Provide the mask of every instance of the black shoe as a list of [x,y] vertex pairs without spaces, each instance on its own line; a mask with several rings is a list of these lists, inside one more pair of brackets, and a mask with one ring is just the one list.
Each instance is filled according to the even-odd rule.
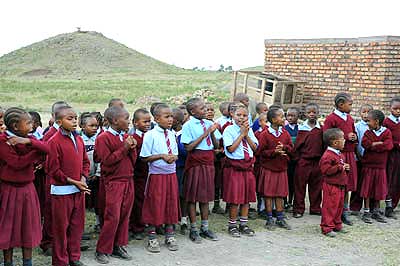
[[353,223],[349,218],[347,212],[343,212],[342,216],[341,217],[343,223],[349,226],[352,226],[353,224]]
[[310,215],[321,216],[321,212],[314,212],[310,211],[309,214]]
[[186,235],[186,234],[188,230],[188,225],[186,224],[181,224],[180,227],[180,234],[185,235]]
[[156,227],[156,234],[159,235],[165,235],[165,231],[163,227],[161,225],[160,227]]
[[257,219],[258,215],[257,212],[249,212],[248,214],[248,218],[249,220],[253,220]]
[[218,241],[218,238],[216,234],[210,230],[209,229],[205,230],[201,229],[200,232],[200,236],[206,239],[208,239],[214,241]]
[[361,220],[368,224],[372,224],[373,222],[371,218],[372,214],[369,212],[364,212],[362,216],[361,215]]
[[222,208],[221,208],[219,204],[218,205],[214,205],[213,210],[212,208],[212,213],[219,214],[225,214],[225,210]]
[[101,230],[101,228],[99,224],[98,224],[94,226],[94,231],[96,234],[100,234]]
[[232,227],[228,227],[228,232],[231,236],[235,238],[239,238],[241,236],[240,233],[240,232],[237,226],[230,226]]
[[203,241],[202,240],[200,236],[198,231],[196,230],[191,230],[189,236],[190,240],[194,242],[195,243],[199,244]]
[[262,211],[258,212],[258,218],[263,219],[261,220],[266,220],[267,218],[268,217],[266,212],[265,211]]
[[387,221],[385,217],[377,210],[378,211],[374,211],[372,214],[371,218],[376,220],[377,221],[381,223],[387,223]]
[[91,235],[88,233],[83,233],[81,240],[82,240],[86,241],[91,240]]
[[86,251],[91,247],[89,245],[85,243],[81,243],[80,248],[81,251]]
[[285,219],[281,219],[276,221],[276,225],[287,230],[291,230],[291,226],[287,223]]
[[70,262],[69,265],[72,266],[84,266],[86,265],[79,261],[73,261],[75,262]]
[[397,219],[397,217],[395,215],[392,207],[386,207],[385,210],[385,216],[388,218],[393,219]]
[[113,251],[111,256],[117,258],[129,261],[133,259],[132,258],[127,252],[125,248],[121,246],[117,246],[113,248]]
[[145,239],[145,235],[144,232],[133,232],[131,236],[132,236],[132,239],[137,240],[143,240]]
[[251,228],[250,229],[248,225],[243,225],[245,226],[239,226],[239,230],[242,235],[249,236],[251,237],[255,235],[254,229],[253,231]]
[[95,254],[95,259],[98,263],[103,264],[107,264],[109,263],[109,259],[108,255],[103,253],[97,252]]
[[295,218],[299,218],[303,217],[303,214],[299,213],[293,213],[293,217]]
[[274,224],[275,226],[273,219],[274,218],[267,218],[265,226],[268,230],[272,230],[271,231],[275,229]]

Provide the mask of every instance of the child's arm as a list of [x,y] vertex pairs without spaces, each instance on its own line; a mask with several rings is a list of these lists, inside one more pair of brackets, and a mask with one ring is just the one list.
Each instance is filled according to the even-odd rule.
[[345,170],[344,165],[341,164],[337,161],[332,159],[322,158],[320,162],[321,173],[327,175],[327,176],[331,176],[336,174]]
[[267,134],[265,130],[264,132],[260,134],[260,139],[258,148],[256,154],[259,156],[266,158],[272,158],[276,157],[279,153],[278,151],[277,153],[276,145],[274,148],[268,141],[269,136],[265,134]]
[[40,153],[36,151],[32,151],[28,153],[23,155],[19,155],[15,150],[16,149],[11,148],[9,144],[8,145],[6,141],[0,141],[0,160],[4,161],[7,163],[7,167],[10,167],[16,170],[20,170],[25,168],[37,161],[38,161],[38,157],[39,159],[41,155]]
[[[392,135],[390,131],[388,130],[386,130],[387,132],[382,133],[382,141],[373,143],[373,147],[376,152],[382,152],[389,151],[393,149],[393,144]],[[374,145],[375,143],[375,147]]]
[[[218,148],[218,142],[213,133],[217,129],[218,125],[218,124],[215,123],[207,129],[201,136],[190,143],[186,144],[185,145],[186,151],[189,152],[193,151],[208,135],[210,135],[213,143],[214,145],[214,147]],[[185,132],[183,131],[183,135]],[[185,126],[184,129],[182,129],[185,130]]]
[[96,141],[96,143],[94,153],[94,157],[96,158],[96,162],[100,162],[105,166],[112,166],[116,164],[122,160],[126,155],[127,157],[129,152],[132,148],[131,144],[127,138],[122,146],[118,149],[114,151],[110,151],[108,140],[107,142],[105,138],[100,138],[100,135],[99,137]]

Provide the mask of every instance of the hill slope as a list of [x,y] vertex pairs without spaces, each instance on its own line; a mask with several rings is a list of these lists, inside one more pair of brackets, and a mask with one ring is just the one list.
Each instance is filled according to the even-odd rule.
[[126,73],[130,75],[136,75],[149,72],[156,73],[174,73],[182,71],[179,68],[162,62],[140,53],[104,36],[100,33],[94,32],[74,32],[58,35],[22,48],[0,57],[0,78],[9,77],[44,77],[61,78],[66,77],[108,75],[118,73]]

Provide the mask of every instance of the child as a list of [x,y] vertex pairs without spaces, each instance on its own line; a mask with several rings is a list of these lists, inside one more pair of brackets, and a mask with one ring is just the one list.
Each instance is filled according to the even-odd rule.
[[52,251],[52,265],[56,266],[63,265],[83,265],[80,261],[80,242],[84,228],[85,216],[85,193],[90,193],[85,180],[89,173],[90,163],[87,156],[82,138],[76,133],[77,121],[77,116],[73,109],[67,105],[59,108],[55,114],[55,122],[60,126],[59,131],[48,141],[50,152],[48,158],[48,165],[51,187],[50,191],[51,197],[52,230],[53,234]]
[[345,158],[341,152],[344,148],[345,144],[344,132],[337,128],[329,128],[323,134],[323,138],[324,142],[328,147],[324,153],[319,163],[322,176],[322,183],[323,199],[321,213],[321,222],[320,226],[323,234],[330,237],[335,237],[337,232],[346,233],[342,228],[342,222],[341,217],[343,209],[343,199],[347,182],[347,173],[350,169],[350,165],[344,162]]
[[388,190],[388,194],[385,202],[386,204],[385,215],[386,217],[396,219],[393,211],[396,207],[399,201],[400,197],[400,178],[399,180],[400,172],[400,108],[400,97],[394,97],[390,103],[390,110],[391,114],[384,120],[383,126],[387,128],[391,131],[393,140],[393,146],[394,146],[389,155],[387,169]]
[[266,206],[267,215],[266,228],[273,231],[272,204],[274,199],[275,200],[277,216],[276,226],[290,230],[291,229],[284,217],[283,210],[283,200],[288,194],[288,182],[287,171],[288,163],[290,160],[289,156],[293,149],[291,138],[287,131],[283,129],[284,123],[284,114],[282,109],[274,108],[270,108],[267,114],[267,118],[271,125],[260,134],[260,142],[257,152],[260,157],[260,166],[258,191],[264,198]]
[[175,162],[178,158],[178,151],[175,136],[171,130],[170,131],[173,121],[173,117],[171,109],[165,104],[159,104],[154,110],[154,117],[157,125],[144,136],[140,157],[145,161],[149,163],[149,175],[146,186],[142,217],[144,223],[149,225],[148,234],[147,250],[152,253],[156,253],[160,252],[160,245],[156,236],[155,227],[165,224],[165,243],[170,251],[174,251],[178,250],[178,246],[176,242],[174,230],[174,225],[178,223],[179,217],[179,196]]
[[294,200],[293,217],[298,218],[303,216],[305,208],[305,200],[307,184],[310,204],[310,215],[321,215],[321,202],[322,198],[321,191],[321,175],[319,167],[319,162],[323,152],[323,143],[322,130],[320,124],[318,123],[319,107],[316,103],[311,103],[306,105],[305,110],[306,121],[302,124],[299,127],[298,135],[296,139],[295,148],[296,156],[298,159],[297,165],[294,177],[294,189],[295,195]]
[[[262,114],[263,113],[267,113],[268,109],[268,107],[266,103],[260,102],[259,104],[258,102],[255,108],[258,115]],[[259,122],[259,118],[257,118],[254,122],[252,128],[253,132],[257,132],[259,130],[260,126]]]
[[108,130],[97,137],[94,152],[95,160],[101,163],[101,171],[105,186],[105,204],[104,223],[101,230],[97,244],[95,256],[96,260],[101,264],[105,264],[109,263],[108,255],[125,260],[131,260],[132,258],[127,252],[125,247],[128,243],[129,225],[129,219],[133,205],[134,199],[134,182],[133,177],[136,158],[136,142],[134,138],[126,134],[129,128],[129,113],[124,109],[119,106],[115,106],[107,108],[104,115],[109,124]]
[[[364,154],[364,149],[361,141],[359,141],[357,147],[356,151],[357,161],[357,171],[358,175],[357,186],[357,191],[351,194],[350,203],[350,209],[353,215],[358,215],[362,207],[363,201],[359,194],[362,182],[361,167],[361,160]],[[360,113],[361,120],[355,124],[355,128],[357,135],[358,140],[362,140],[364,134],[368,129],[368,115],[369,111],[373,110],[373,107],[369,104],[363,104],[360,108]]]
[[[201,237],[209,239],[214,241],[218,240],[216,234],[209,230],[208,223],[208,215],[209,201],[214,200],[215,195],[214,179],[215,175],[214,162],[214,148],[218,148],[218,142],[222,135],[217,131],[218,124],[214,124],[210,121],[205,119],[206,111],[204,102],[199,98],[192,98],[186,104],[188,112],[191,116],[190,120],[183,125],[181,141],[185,146],[188,153],[185,168],[185,172],[184,193],[185,199],[188,203],[189,213],[191,225],[189,237],[194,243],[201,243]],[[196,202],[199,202],[201,215],[201,225],[200,236],[196,226]]]
[[88,156],[90,163],[90,169],[88,179],[88,186],[91,191],[91,195],[87,195],[87,201],[86,208],[94,208],[96,216],[96,219],[94,227],[95,231],[100,231],[100,216],[98,205],[97,206],[98,200],[99,183],[100,171],[100,164],[94,162],[93,154],[94,152],[95,142],[97,137],[98,127],[98,122],[94,114],[90,113],[85,115],[81,115],[80,120],[82,130],[81,135],[85,146],[85,150]]
[[[298,134],[298,127],[299,109],[294,107],[292,107],[287,110],[286,118],[288,123],[285,126],[286,131],[288,132],[291,137],[293,145],[294,144],[296,143],[296,138]],[[285,199],[285,209],[289,209],[292,205],[293,207],[294,189],[295,183],[294,178],[296,165],[296,161],[294,159],[289,161],[288,168],[288,175],[289,193],[288,198]]]
[[[263,131],[268,127],[267,117],[267,113],[261,113],[258,118],[258,122],[260,127],[254,134],[258,141],[258,144],[260,141],[260,136]],[[260,193],[257,190],[257,211],[259,216],[265,218],[266,218],[265,205],[265,203]],[[255,156],[254,169],[254,173],[256,180],[256,188],[258,188],[259,181],[260,163],[260,157],[258,153],[256,153]]]
[[110,100],[108,104],[108,106],[109,108],[115,106],[117,106],[121,108],[124,108],[125,104],[123,100],[119,98],[114,98]]
[[6,131],[6,127],[4,123],[4,111],[0,106],[0,133],[4,133]]
[[42,129],[42,124],[40,114],[37,112],[31,111],[29,113],[32,119],[33,124],[32,125],[32,131],[30,132],[37,140],[41,140],[43,138]]
[[34,179],[34,163],[44,154],[48,152],[48,146],[28,135],[32,128],[32,121],[30,115],[25,111],[19,108],[9,108],[4,115],[4,120],[8,130],[0,135],[0,247],[3,251],[4,266],[13,266],[13,248],[22,247],[23,262],[23,266],[32,266],[32,249],[40,244],[41,237],[41,223],[39,203],[33,183]]
[[230,102],[221,102],[219,106],[219,110],[221,114],[221,118],[220,116],[216,121],[217,122],[219,126],[218,129],[221,133],[223,131],[222,128],[226,123],[230,121],[229,108],[229,106]]
[[349,217],[349,193],[357,191],[357,170],[356,157],[355,153],[357,144],[357,135],[355,131],[354,121],[350,114],[352,107],[353,101],[349,93],[341,92],[336,95],[334,99],[335,104],[336,108],[333,113],[327,116],[323,128],[323,132],[330,128],[339,128],[344,132],[344,136],[346,140],[344,148],[342,152],[345,158],[345,162],[350,165],[350,169],[348,175],[348,182],[346,186],[346,191],[344,201],[344,210],[342,214],[342,221],[347,225],[351,225],[353,224]]
[[206,108],[206,115],[205,119],[212,121],[214,121],[215,112],[214,107],[212,103],[207,102],[206,104],[205,102]]
[[[224,145],[225,153],[227,157],[224,169],[224,185],[223,198],[225,202],[229,203],[230,208],[229,213],[229,219],[228,230],[231,236],[238,237],[242,234],[248,236],[254,236],[254,231],[247,226],[249,209],[249,202],[256,202],[255,191],[255,178],[253,172],[253,153],[257,148],[258,142],[248,123],[248,111],[246,107],[241,106],[236,109],[233,116],[234,124],[226,128],[223,134]],[[236,223],[238,212],[238,205],[240,205],[240,225],[238,230]]]
[[[360,196],[364,198],[365,204],[364,213],[362,217],[362,220],[367,223],[372,223],[371,217],[381,223],[386,223],[386,220],[379,210],[381,200],[385,200],[387,193],[387,183],[386,172],[387,160],[389,152],[393,147],[392,134],[387,128],[381,126],[385,117],[382,111],[376,110],[371,110],[368,115],[368,124],[369,130],[366,131],[362,139],[362,145],[364,149],[364,155],[362,159],[362,169],[361,173],[362,177],[362,183],[360,191]],[[370,199],[373,199],[375,204],[372,215],[370,211]]]
[[144,233],[145,226],[142,220],[142,214],[143,204],[145,192],[145,188],[148,175],[148,164],[140,158],[140,154],[142,146],[144,134],[150,130],[151,122],[151,117],[149,111],[141,108],[136,110],[133,115],[133,123],[135,130],[132,136],[137,142],[136,150],[137,156],[136,162],[134,170],[134,180],[135,198],[133,207],[130,219],[130,230],[132,233],[134,239],[139,240],[143,240],[145,236]]
[[188,112],[187,113],[186,105],[182,105],[184,104],[180,105],[177,108],[181,110],[183,113],[184,117],[183,121],[183,125],[185,123],[189,120],[190,116]]
[[[250,100],[247,94],[243,93],[239,93],[235,95],[233,100],[234,102],[238,102],[242,104],[248,108],[249,108]],[[252,116],[250,112],[249,113],[248,118],[250,127],[252,127],[253,123],[252,120]]]

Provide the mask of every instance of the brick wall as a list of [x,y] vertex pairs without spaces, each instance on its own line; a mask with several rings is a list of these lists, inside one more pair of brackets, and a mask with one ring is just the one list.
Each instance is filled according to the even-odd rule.
[[353,115],[358,116],[359,106],[363,103],[369,103],[383,110],[388,112],[388,103],[392,97],[396,95],[400,96],[400,37],[384,36],[380,37],[355,38],[351,39],[322,39],[300,40],[265,40],[265,71],[289,78],[306,81],[307,83],[304,93],[304,103],[315,102],[321,105],[321,114],[327,114],[333,109],[333,96],[340,91],[348,91],[353,97]]

